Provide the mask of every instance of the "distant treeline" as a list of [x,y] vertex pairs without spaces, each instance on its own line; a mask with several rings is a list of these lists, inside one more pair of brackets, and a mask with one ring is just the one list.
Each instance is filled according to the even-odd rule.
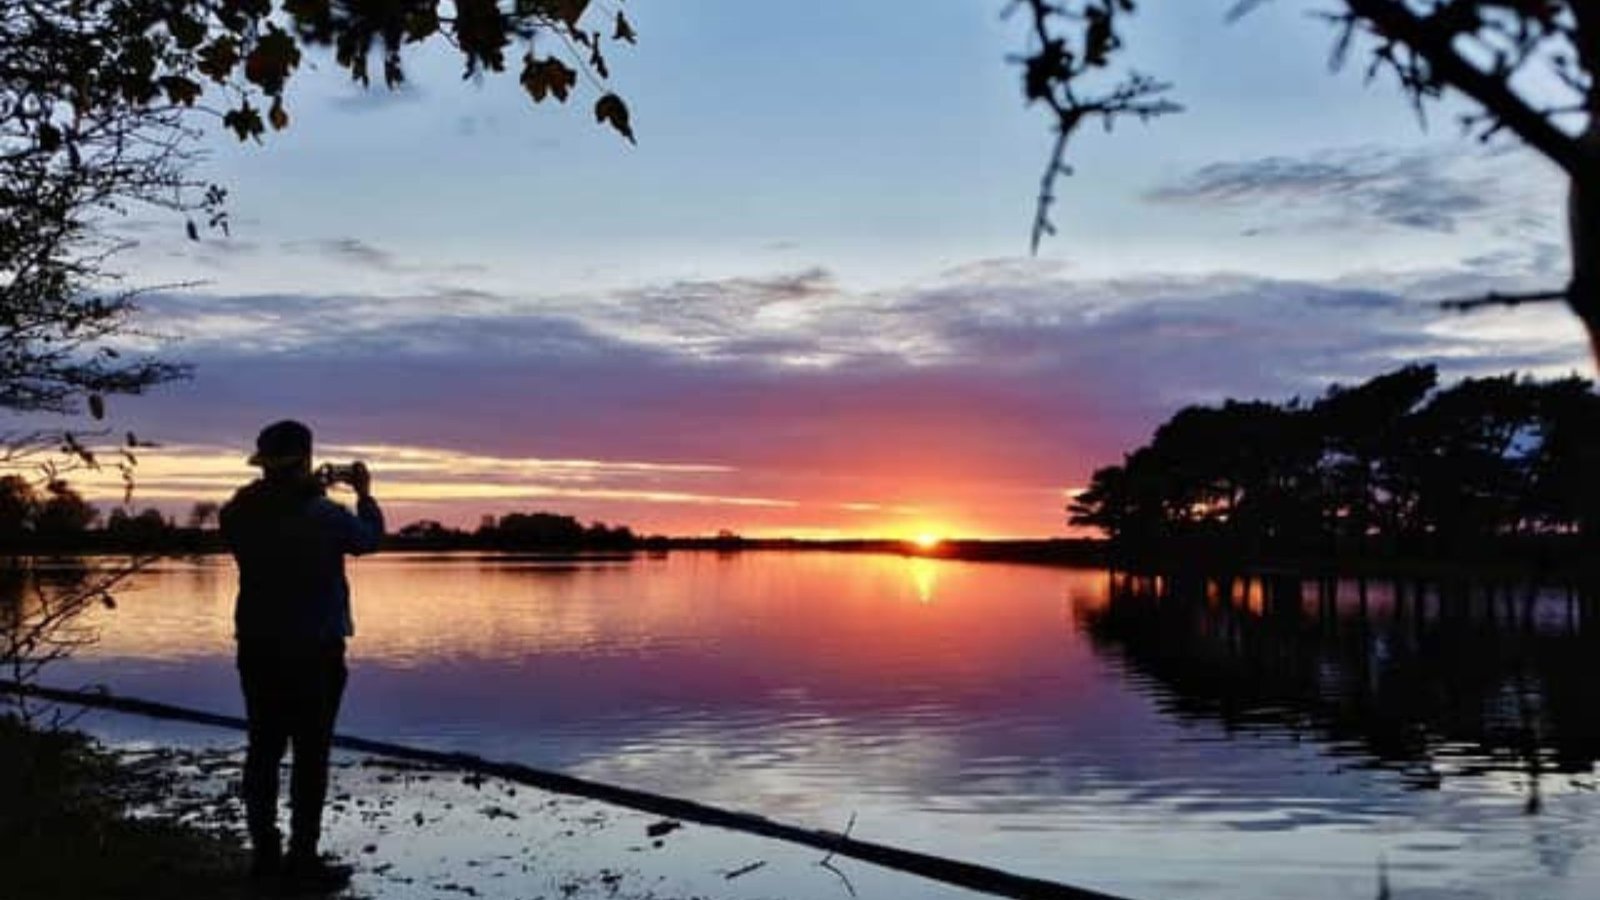
[[[227,549],[216,527],[220,505],[212,502],[195,503],[182,523],[153,507],[136,512],[117,506],[104,517],[66,482],[59,479],[37,487],[23,476],[0,476],[0,554],[106,552],[175,553],[221,552]],[[573,517],[544,511],[485,517],[476,531],[453,529],[431,519],[409,524],[390,534],[385,545],[395,548],[422,549],[555,550],[616,550],[665,543],[665,538],[640,539],[628,526],[596,522],[585,525]]]
[[609,526],[603,522],[594,522],[586,526],[574,517],[546,512],[529,512],[485,517],[477,529],[472,531],[451,528],[431,519],[408,524],[392,534],[388,543],[395,548],[420,549],[479,549],[504,550],[549,549],[632,549],[644,541],[625,525]]
[[215,523],[219,504],[204,501],[194,505],[183,525],[153,507],[136,512],[119,506],[104,516],[65,481],[58,479],[37,487],[29,480],[17,475],[0,476],[0,553],[101,552],[201,552],[219,545],[216,533],[206,529]]
[[1575,377],[1544,381],[1514,375],[1472,378],[1441,389],[1433,365],[1410,365],[1351,387],[1335,386],[1311,402],[1236,402],[1184,408],[1158,428],[1150,442],[1127,455],[1122,464],[1101,468],[1068,508],[1071,524],[1101,527],[1119,555],[1134,559],[1207,562],[1330,559],[1362,557],[1495,561],[1560,565],[1579,562],[1600,536],[1600,400],[1587,380]]

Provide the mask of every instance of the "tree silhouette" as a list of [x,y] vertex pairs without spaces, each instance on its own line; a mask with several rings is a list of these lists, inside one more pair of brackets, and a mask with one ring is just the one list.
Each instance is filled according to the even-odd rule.
[[13,546],[31,529],[38,502],[36,493],[29,480],[17,475],[0,476],[0,536],[8,545]]
[[49,483],[46,488],[46,498],[39,505],[35,515],[35,529],[41,537],[59,539],[70,538],[84,533],[98,517],[98,512],[64,481],[57,480]]
[[173,530],[172,524],[161,511],[155,508],[147,508],[135,514],[131,514],[122,507],[116,507],[108,516],[105,528],[106,535],[117,545],[143,549],[154,549],[168,544]]
[[1521,512],[1530,490],[1531,456],[1538,452],[1534,403],[1537,395],[1518,382],[1513,374],[1491,378],[1468,379],[1437,394],[1417,416],[1421,431],[1428,437],[1422,489],[1422,522],[1446,548],[1469,548],[1497,534],[1515,534],[1531,524]]
[[1149,556],[1196,549],[1223,560],[1407,553],[1452,556],[1493,555],[1499,541],[1596,537],[1595,501],[1600,490],[1600,401],[1588,381],[1574,377],[1544,383],[1514,375],[1469,379],[1439,390],[1433,366],[1411,365],[1351,387],[1333,386],[1312,405],[1229,401],[1217,407],[1189,406],[1158,427],[1149,443],[1128,454],[1121,464],[1100,469],[1068,508],[1070,524],[1101,528],[1118,548]]
[[[188,374],[185,365],[126,350],[141,289],[120,289],[108,261],[121,248],[103,229],[107,220],[142,205],[185,215],[188,236],[197,240],[202,227],[227,230],[226,191],[192,177],[200,129],[218,123],[244,141],[290,126],[286,92],[309,49],[330,50],[335,64],[364,87],[377,71],[389,89],[405,82],[407,55],[423,44],[446,44],[458,54],[467,78],[514,72],[533,103],[569,101],[583,72],[596,89],[594,119],[633,141],[629,109],[607,88],[609,47],[637,39],[622,12],[591,13],[588,0],[453,0],[164,0],[11,0],[0,6],[0,411],[105,415],[107,397],[138,393]],[[143,444],[131,433],[114,448],[98,446],[106,437],[50,429],[0,432],[0,471],[33,471],[37,483],[48,484],[70,468],[115,460],[131,490],[133,451]]]
[[[1594,78],[1600,59],[1600,5],[1584,0],[1334,0],[1323,17],[1335,27],[1334,63],[1341,66],[1358,44],[1368,49],[1367,76],[1390,75],[1419,112],[1450,90],[1470,101],[1476,110],[1463,121],[1465,129],[1484,141],[1507,133],[1558,166],[1569,180],[1570,282],[1562,288],[1512,296],[1491,296],[1450,303],[1463,309],[1482,304],[1564,300],[1586,326],[1596,357],[1600,360],[1600,116],[1600,87]],[[1113,124],[1129,116],[1144,119],[1179,111],[1168,97],[1170,85],[1132,69],[1118,70],[1112,62],[1124,48],[1121,30],[1135,10],[1134,0],[1012,0],[1007,9],[1025,5],[1031,20],[1032,46],[1021,58],[1025,98],[1047,108],[1057,135],[1041,187],[1033,233],[1034,245],[1054,230],[1049,216],[1057,177],[1070,171],[1063,161],[1069,140],[1084,123]],[[1227,17],[1234,19],[1271,0],[1232,0]]]
[[[1530,462],[1532,484],[1528,497],[1528,513],[1540,530],[1555,531],[1573,527],[1592,541],[1600,538],[1600,399],[1584,380],[1574,377],[1537,385],[1536,412],[1540,452]],[[1596,558],[1597,547],[1591,546],[1586,549],[1590,558]]]
[[191,175],[197,130],[214,120],[245,141],[291,125],[285,90],[302,68],[303,51],[323,47],[355,82],[369,86],[375,69],[390,89],[404,83],[406,55],[421,43],[446,44],[459,54],[467,78],[514,71],[533,103],[570,100],[581,71],[601,90],[592,110],[596,120],[633,140],[628,107],[605,87],[608,46],[636,40],[632,27],[620,11],[604,22],[586,13],[588,0],[454,0],[284,0],[9,0],[0,11],[0,395],[0,409],[103,415],[106,395],[136,393],[184,374],[184,368],[154,358],[124,356],[111,339],[128,332],[138,291],[108,291],[107,258],[118,248],[101,229],[105,217],[142,204],[187,213],[189,236],[197,239],[200,225],[226,229],[225,190],[196,182]]
[[1413,365],[1376,377],[1351,389],[1335,385],[1311,409],[1317,432],[1321,435],[1324,508],[1330,519],[1326,527],[1337,536],[1363,544],[1371,532],[1380,528],[1393,532],[1403,519],[1412,486],[1406,479],[1405,461],[1411,448],[1406,442],[1412,437],[1405,425],[1408,415],[1424,400],[1437,383],[1437,371],[1432,365]]
[[214,501],[199,501],[192,506],[187,519],[187,527],[193,530],[204,530],[218,520],[220,505]]
[[574,517],[549,512],[508,513],[491,521],[486,520],[473,535],[474,542],[481,546],[502,549],[533,549],[628,548],[637,540],[628,526],[609,527],[601,522],[595,522],[586,527]]
[[45,485],[42,495],[28,479],[15,475],[0,476],[0,538],[5,539],[4,549],[14,551],[31,539],[38,538],[56,542],[82,535],[98,517],[98,511],[62,479],[52,480]]

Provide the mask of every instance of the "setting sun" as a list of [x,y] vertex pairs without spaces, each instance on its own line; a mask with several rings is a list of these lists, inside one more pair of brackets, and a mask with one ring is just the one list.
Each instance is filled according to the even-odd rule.
[[925,550],[933,550],[941,544],[943,539],[938,535],[931,533],[921,533],[912,539],[912,543],[920,549]]

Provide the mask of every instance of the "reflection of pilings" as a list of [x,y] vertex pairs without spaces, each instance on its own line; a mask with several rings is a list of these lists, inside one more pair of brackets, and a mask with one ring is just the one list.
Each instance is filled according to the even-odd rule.
[[[1422,580],[1347,582],[1274,573],[1258,579],[1172,579],[1161,592],[1140,593],[1134,581],[1122,581],[1105,607],[1086,614],[1082,621],[1097,649],[1113,650],[1144,675],[1176,714],[1219,718],[1227,727],[1271,725],[1301,731],[1308,721],[1340,741],[1357,737],[1381,759],[1427,770],[1440,744],[1474,744],[1485,749],[1472,765],[1526,773],[1534,790],[1541,771],[1588,771],[1600,753],[1600,640],[1585,626],[1593,595],[1556,589],[1546,592],[1528,581],[1472,582],[1458,577],[1431,584]],[[1436,786],[1436,774],[1422,779]]]
[[1483,625],[1526,632],[1555,629],[1574,636],[1586,632],[1588,622],[1600,616],[1600,593],[1574,583],[1546,587],[1527,579],[1475,580],[1462,576],[1443,576],[1431,581],[1417,576],[1392,578],[1353,577],[1343,580],[1322,574],[1303,576],[1284,572],[1204,574],[1193,570],[1164,575],[1116,570],[1108,572],[1111,596],[1135,595],[1167,599],[1202,598],[1211,606],[1245,614],[1302,619],[1310,615],[1331,633],[1340,621],[1356,625],[1382,622],[1390,628],[1403,626],[1411,636],[1422,636],[1439,627],[1453,628]]
[[1303,610],[1303,584],[1300,578],[1290,575],[1278,574],[1268,578],[1263,578],[1264,601],[1266,608],[1276,616],[1298,618]]

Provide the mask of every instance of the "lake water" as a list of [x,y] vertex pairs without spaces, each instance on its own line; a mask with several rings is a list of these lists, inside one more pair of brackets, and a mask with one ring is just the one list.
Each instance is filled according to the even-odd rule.
[[[341,732],[524,762],[839,831],[854,813],[855,835],[1138,898],[1376,898],[1382,866],[1394,897],[1590,898],[1599,895],[1600,640],[1589,609],[1558,591],[1499,594],[1477,587],[1354,586],[1134,582],[1097,571],[831,553],[675,553],[667,557],[578,563],[470,556],[379,556],[351,564],[357,628]],[[101,642],[48,674],[52,685],[103,683],[118,693],[233,713],[240,709],[231,655],[232,564],[223,558],[165,562],[141,576],[100,619]],[[93,717],[91,728],[112,739],[161,738],[163,725],[127,717]]]

